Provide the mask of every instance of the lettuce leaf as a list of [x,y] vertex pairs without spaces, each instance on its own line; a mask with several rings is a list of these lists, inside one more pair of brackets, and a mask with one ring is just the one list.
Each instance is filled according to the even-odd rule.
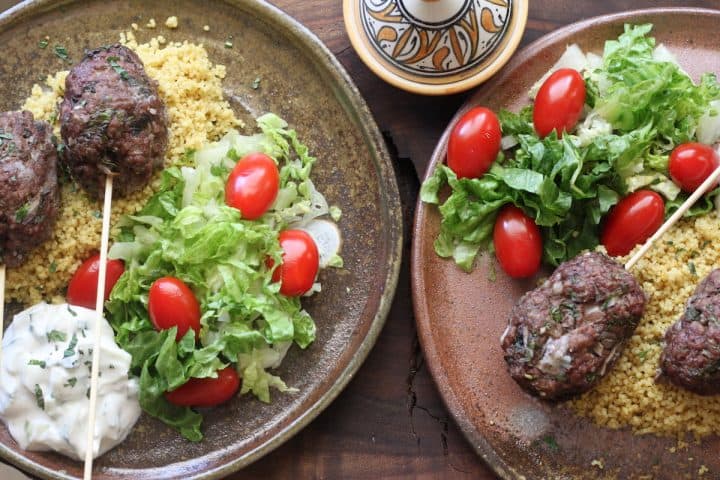
[[[256,119],[261,132],[247,137],[234,132],[198,151],[188,153],[189,166],[168,168],[163,172],[162,187],[137,214],[122,219],[120,230],[109,256],[125,260],[126,270],[115,286],[106,307],[119,344],[132,355],[131,373],[140,377],[140,404],[145,411],[177,429],[190,441],[202,440],[201,426],[202,416],[191,409],[172,405],[165,400],[163,393],[176,388],[193,378],[215,377],[218,370],[234,363],[242,380],[242,393],[251,392],[262,401],[270,402],[270,387],[283,391],[291,391],[280,378],[267,372],[267,368],[276,368],[293,342],[304,349],[315,340],[316,328],[312,318],[302,307],[299,298],[290,298],[279,294],[279,284],[272,282],[272,269],[265,266],[268,258],[280,265],[282,251],[277,240],[280,230],[330,212],[325,199],[313,186],[310,175],[315,159],[283,120],[271,113]],[[264,151],[278,162],[283,195],[261,219],[252,221],[242,219],[239,210],[226,206],[224,200],[225,181],[236,161],[251,151]],[[147,312],[148,292],[153,282],[161,276],[175,276],[190,286],[201,304],[201,329],[197,346],[192,330],[176,343],[176,329],[158,332],[153,328]],[[271,351],[275,361],[269,363],[260,361],[268,356]]]

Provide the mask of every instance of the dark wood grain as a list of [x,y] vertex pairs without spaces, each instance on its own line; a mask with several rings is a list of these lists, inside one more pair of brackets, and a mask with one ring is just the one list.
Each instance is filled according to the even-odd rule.
[[[261,460],[229,478],[233,479],[302,478],[335,479],[396,478],[491,479],[496,478],[464,439],[448,414],[423,363],[423,357],[418,345],[412,310],[408,263],[410,242],[409,233],[419,185],[415,171],[423,173],[437,140],[452,116],[469,94],[462,94],[446,97],[424,97],[404,92],[381,81],[360,60],[352,48],[344,29],[341,0],[273,0],[272,2],[312,30],[332,51],[349,72],[367,101],[395,157],[395,167],[403,201],[406,239],[404,261],[396,296],[386,326],[375,347],[355,378],[331,406],[298,435]],[[693,6],[719,9],[720,1],[620,0],[531,0],[527,28],[521,45],[526,45],[548,32],[577,20],[629,9],[665,6]],[[0,0],[0,10],[16,3],[10,0]]]

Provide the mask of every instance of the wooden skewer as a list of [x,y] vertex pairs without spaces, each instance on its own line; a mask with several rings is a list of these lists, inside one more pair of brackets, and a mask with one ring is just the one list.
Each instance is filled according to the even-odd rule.
[[113,186],[112,177],[108,175],[106,179],[102,223],[101,243],[96,302],[96,314],[93,332],[93,349],[91,375],[90,394],[85,460],[84,465],[84,480],[91,480],[92,475],[95,425],[99,371],[101,330],[103,315],[105,285],[111,211],[112,191]]
[[625,264],[625,269],[629,271],[652,246],[655,241],[666,233],[695,203],[699,198],[716,185],[720,176],[720,167],[717,167],[711,174],[665,222]]

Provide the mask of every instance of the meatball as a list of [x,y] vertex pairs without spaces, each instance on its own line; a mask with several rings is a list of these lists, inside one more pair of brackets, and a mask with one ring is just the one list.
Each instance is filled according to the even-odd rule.
[[28,253],[51,236],[54,224],[58,215],[60,199],[57,177],[57,155],[56,148],[52,141],[51,128],[47,123],[34,120],[32,113],[25,111],[0,113],[0,261],[9,267],[16,267],[24,262]]
[[72,69],[67,77],[64,98],[60,106],[61,135],[65,146],[62,160],[67,164],[74,179],[93,197],[98,197],[103,190],[106,175],[115,175],[113,190],[121,196],[140,189],[147,184],[154,170],[161,168],[168,140],[168,132],[165,106],[158,93],[157,83],[149,78],[139,57],[125,46],[113,45],[88,51],[82,61]]
[[604,254],[588,252],[562,264],[541,286],[525,294],[513,308],[508,327],[500,340],[510,374],[524,389],[545,399],[557,399],[589,390],[611,367],[622,351],[625,342],[633,333],[643,313],[646,300],[644,293],[632,275],[616,262]]
[[665,346],[660,359],[660,367],[662,374],[674,384],[700,394],[713,394],[720,393],[720,269],[714,269],[698,286],[688,301],[685,311],[678,321],[667,330],[665,336]]

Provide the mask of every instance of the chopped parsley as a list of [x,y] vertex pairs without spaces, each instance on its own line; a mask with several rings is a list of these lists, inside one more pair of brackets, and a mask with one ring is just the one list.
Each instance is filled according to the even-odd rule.
[[50,274],[51,273],[55,273],[57,270],[57,266],[56,262],[52,261],[49,267]]
[[77,316],[77,313],[73,310],[72,309],[68,303],[67,308],[68,312],[73,316]]
[[[63,358],[71,357],[71,356],[75,355],[75,348],[77,344],[78,340],[76,335],[74,332],[73,335],[71,339],[67,349],[64,352]],[[70,310],[69,308],[68,306],[68,310]]]
[[64,341],[68,338],[67,337],[65,333],[57,330],[52,330],[46,334],[48,342],[53,342]]
[[649,352],[649,350],[643,350],[638,353],[637,356],[640,359],[641,363],[644,363]]
[[255,90],[257,90],[260,86],[261,81],[261,77],[256,77],[252,83],[252,88]]
[[47,39],[44,39],[40,41],[39,40],[38,47],[41,49],[45,49],[48,45],[49,43]]
[[231,148],[227,153],[226,155],[230,160],[234,161],[238,161],[240,157],[236,150],[233,148]]
[[129,74],[118,62],[121,58],[113,56],[106,59],[112,68],[122,79],[127,81],[131,78]]
[[45,406],[45,403],[43,393],[41,388],[39,384],[35,384],[34,388],[34,392],[37,404],[40,409],[44,410]]
[[64,46],[56,44],[54,47],[54,52],[57,57],[65,61],[69,61],[69,55],[66,48]]
[[689,261],[688,264],[688,268],[690,272],[693,276],[697,276],[697,273],[695,265],[693,261]]
[[96,210],[91,213],[93,217],[95,217],[97,219],[101,219],[102,217],[102,213],[100,211]]
[[30,208],[30,207],[29,203],[26,203],[16,210],[15,215],[15,219],[17,222],[21,222],[27,218]]
[[70,377],[68,380],[68,381],[64,386],[74,387],[77,383],[77,378],[75,377]]
[[224,178],[228,171],[228,169],[223,165],[214,164],[211,168],[211,174],[217,177]]
[[46,362],[42,360],[32,359],[28,361],[28,365],[33,365],[38,366],[43,369],[47,368],[46,367]]

